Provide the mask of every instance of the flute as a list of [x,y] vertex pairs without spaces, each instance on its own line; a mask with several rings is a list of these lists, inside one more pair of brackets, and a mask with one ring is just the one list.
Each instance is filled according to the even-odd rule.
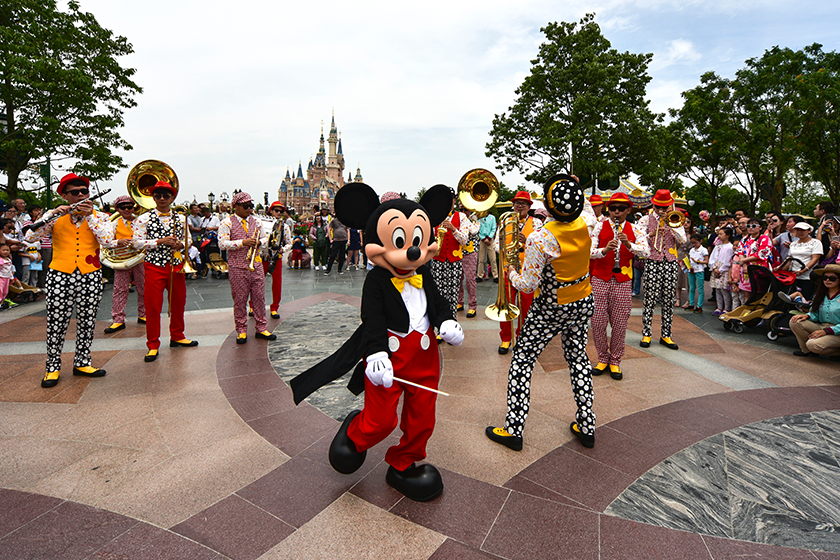
[[[46,218],[42,218],[30,224],[23,226],[22,231],[24,235],[30,230],[36,230],[64,215],[64,213],[55,213]],[[92,197],[71,204],[67,213],[72,213],[77,207],[86,202],[91,201],[95,198],[99,198],[112,191],[108,189]]]

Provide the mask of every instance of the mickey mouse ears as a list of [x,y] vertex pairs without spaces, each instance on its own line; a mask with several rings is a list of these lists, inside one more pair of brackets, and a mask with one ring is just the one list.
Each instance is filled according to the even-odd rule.
[[366,228],[368,219],[380,204],[379,197],[371,187],[364,183],[353,182],[345,185],[336,192],[334,205],[337,219],[343,224],[353,229],[363,230]]

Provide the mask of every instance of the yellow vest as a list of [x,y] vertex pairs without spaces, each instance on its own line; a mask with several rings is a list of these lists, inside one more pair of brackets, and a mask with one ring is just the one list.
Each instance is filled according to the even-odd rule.
[[[566,283],[574,281],[585,276],[589,273],[589,267],[591,244],[587,226],[584,220],[579,217],[570,223],[551,221],[544,226],[555,238],[560,246],[561,256],[552,261],[556,279],[561,283]],[[558,288],[557,293],[557,303],[561,305],[580,300],[590,295],[592,291],[589,278],[570,286]]]
[[117,226],[115,230],[115,239],[131,239],[133,236],[133,231],[132,226],[121,217],[117,221]]
[[73,224],[69,215],[64,215],[55,221],[52,232],[53,256],[50,265],[51,269],[70,274],[78,268],[83,275],[100,269],[99,244],[85,219],[78,228]]

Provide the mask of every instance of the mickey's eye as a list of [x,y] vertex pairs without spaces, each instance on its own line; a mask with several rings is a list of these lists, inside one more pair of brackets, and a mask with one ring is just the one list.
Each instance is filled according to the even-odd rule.
[[401,228],[397,227],[392,234],[392,242],[395,247],[399,249],[403,248],[405,246],[406,238],[405,231]]
[[423,241],[423,230],[420,226],[416,226],[414,230],[414,236],[412,242],[412,246],[420,247]]

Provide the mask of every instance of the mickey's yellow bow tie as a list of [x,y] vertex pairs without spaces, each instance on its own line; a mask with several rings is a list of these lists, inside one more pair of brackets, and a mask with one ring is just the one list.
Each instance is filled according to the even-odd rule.
[[396,278],[398,277],[392,277],[391,280],[394,285],[400,293],[402,292],[405,284],[407,282],[417,289],[422,289],[423,283],[421,274],[416,274],[406,279]]

